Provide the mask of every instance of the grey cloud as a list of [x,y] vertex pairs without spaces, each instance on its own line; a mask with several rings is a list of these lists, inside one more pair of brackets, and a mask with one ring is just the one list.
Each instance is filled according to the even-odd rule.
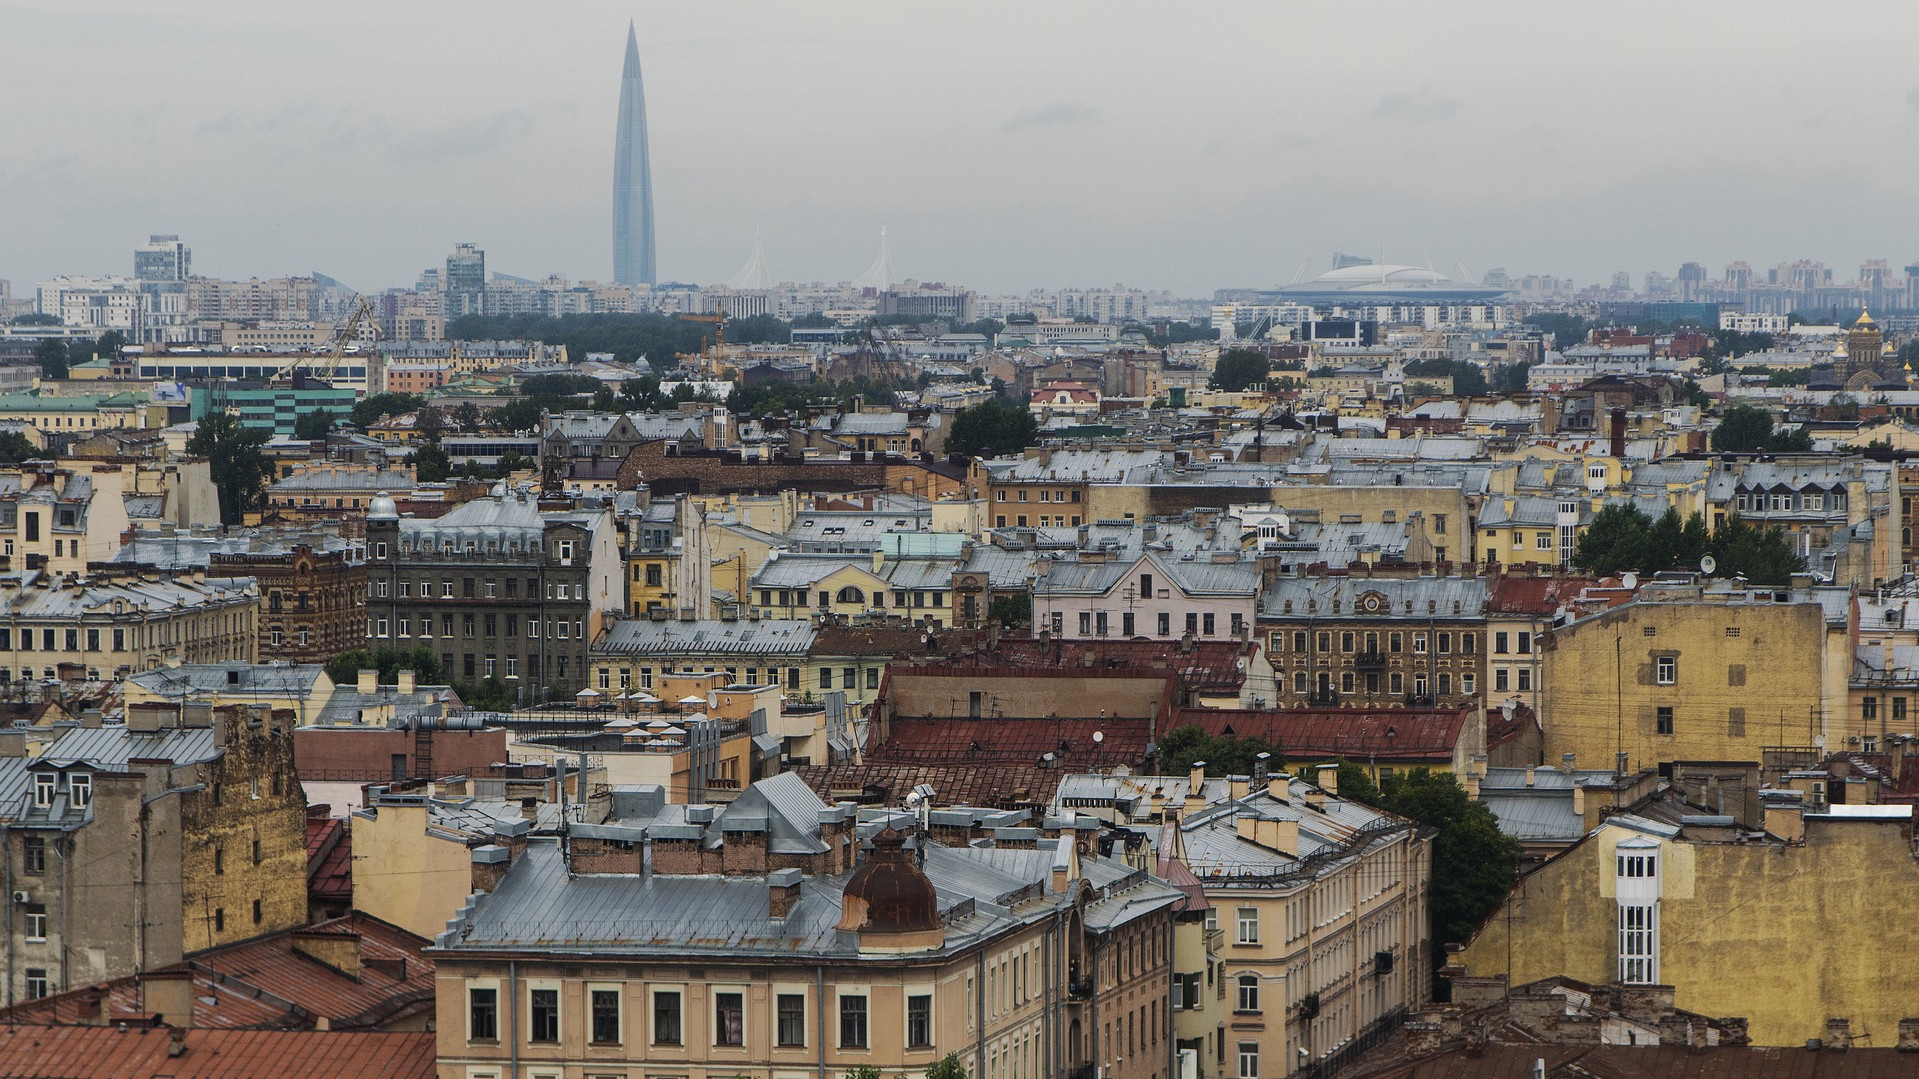
[[1057,102],[1019,113],[1002,125],[1002,131],[1009,133],[1032,127],[1057,126],[1080,126],[1097,122],[1097,114],[1091,107],[1075,102]]
[[1919,87],[1915,87],[1908,90],[1905,96],[1906,103],[1916,109],[1919,109]]
[[507,109],[468,121],[458,121],[409,133],[392,141],[387,148],[387,155],[397,161],[426,161],[467,156],[490,152],[518,140],[531,132],[535,124],[532,114],[520,109]]
[[1408,92],[1390,92],[1382,94],[1373,112],[1376,116],[1386,120],[1420,122],[1432,122],[1449,118],[1457,112],[1461,104],[1458,100],[1437,95],[1424,88]]

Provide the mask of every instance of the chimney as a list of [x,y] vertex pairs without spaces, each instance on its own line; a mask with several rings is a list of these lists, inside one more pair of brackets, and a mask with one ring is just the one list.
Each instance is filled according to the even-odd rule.
[[1824,1046],[1831,1051],[1842,1052],[1849,1050],[1851,1046],[1850,1022],[1848,1018],[1827,1018]]
[[378,678],[378,669],[362,669],[357,672],[357,691],[362,695],[371,695],[377,692]]
[[23,758],[27,756],[26,741],[26,731],[22,729],[10,729],[0,729],[0,758]]
[[1251,782],[1250,776],[1242,774],[1228,776],[1230,798],[1237,801],[1245,798],[1250,794]]
[[537,823],[540,799],[532,797],[523,797],[520,801],[520,814],[523,819]]
[[185,1042],[186,1031],[182,1028],[175,1028],[169,1031],[169,1039],[167,1052],[168,1058],[178,1058],[183,1056],[187,1049]]
[[1304,800],[1307,807],[1315,810],[1324,811],[1326,797],[1325,793],[1321,788],[1314,786],[1308,786],[1304,793]]
[[802,872],[797,868],[786,868],[769,873],[767,877],[768,887],[768,917],[772,919],[784,919],[800,899]]
[[1535,786],[1536,780],[1535,767],[1529,764],[1526,768],[1525,773],[1525,783],[1526,787],[1531,788]]
[[353,934],[296,930],[291,934],[293,949],[349,977],[358,978],[361,969],[360,938]]
[[1903,1053],[1919,1052],[1919,1018],[1906,1017],[1898,1020],[1896,1050]]
[[1626,409],[1616,406],[1610,412],[1610,441],[1609,448],[1612,458],[1623,459],[1625,451],[1627,414]]
[[193,1026],[195,993],[192,970],[184,968],[174,968],[160,971],[149,971],[141,977],[141,991],[145,1012],[158,1017],[160,1022],[171,1027],[187,1028]]
[[1786,792],[1770,792],[1763,796],[1763,826],[1766,833],[1788,842],[1798,842],[1804,840],[1805,828],[1802,801],[1796,797],[1785,797]]
[[1291,776],[1283,770],[1272,774],[1268,777],[1265,789],[1269,797],[1280,803],[1288,803],[1290,799],[1290,788]]
[[410,694],[416,691],[416,681],[417,675],[415,671],[410,669],[404,669],[397,672],[398,692],[402,694]]
[[1481,779],[1477,772],[1469,770],[1463,778],[1463,785],[1469,799],[1475,801],[1479,800]]
[[1199,796],[1202,790],[1205,778],[1206,761],[1194,761],[1189,772],[1189,789],[1194,796]]
[[1317,784],[1320,790],[1337,797],[1339,788],[1338,781],[1339,765],[1335,763],[1325,763],[1317,766]]
[[1575,781],[1572,790],[1572,812],[1583,821],[1586,813],[1586,793],[1584,781]]

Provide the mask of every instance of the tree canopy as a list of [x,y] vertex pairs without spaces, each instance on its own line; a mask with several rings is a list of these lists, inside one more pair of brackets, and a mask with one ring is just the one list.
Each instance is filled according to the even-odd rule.
[[51,379],[63,379],[67,377],[69,362],[69,348],[66,342],[58,338],[44,338],[35,347],[34,355],[44,378]]
[[363,669],[377,669],[380,684],[397,684],[399,670],[414,670],[418,685],[443,685],[444,674],[439,660],[430,647],[422,645],[411,649],[381,647],[369,652],[363,649],[355,649],[340,653],[326,664],[326,673],[335,684],[351,686],[357,681],[357,672]]
[[196,432],[187,444],[187,453],[208,459],[210,476],[218,494],[222,523],[243,524],[245,512],[259,507],[273,475],[273,465],[262,450],[271,437],[266,431],[244,427],[230,412],[208,412],[199,420]]
[[417,411],[426,406],[426,397],[416,394],[382,392],[368,395],[354,404],[349,417],[354,425],[363,429],[386,418]]
[[1169,729],[1159,741],[1159,772],[1168,775],[1186,774],[1198,763],[1204,762],[1206,776],[1251,775],[1256,768],[1258,754],[1270,754],[1266,766],[1269,772],[1281,770],[1285,765],[1284,748],[1254,736],[1214,735],[1197,726],[1189,725]]
[[1710,441],[1712,449],[1717,452],[1802,452],[1811,450],[1810,437],[1802,430],[1775,430],[1772,413],[1759,407],[1741,403],[1728,409],[1712,433]]
[[1804,566],[1777,528],[1755,526],[1734,515],[1709,533],[1702,516],[1697,512],[1682,520],[1676,509],[1670,508],[1656,521],[1628,503],[1612,503],[1598,511],[1579,540],[1574,560],[1579,567],[1607,577],[1627,571],[1649,574],[1669,570],[1695,571],[1703,555],[1712,554],[1716,563],[1715,574],[1741,577],[1758,584],[1784,584]]
[[1466,360],[1442,359],[1414,360],[1404,366],[1404,373],[1408,376],[1449,376],[1452,380],[1452,391],[1455,396],[1476,396],[1486,394],[1490,387],[1484,372],[1478,365]]
[[335,420],[334,414],[329,410],[322,408],[311,412],[303,413],[296,418],[294,430],[294,437],[301,440],[314,441],[326,438]]
[[1265,381],[1270,370],[1270,361],[1264,353],[1249,349],[1230,349],[1223,353],[1216,364],[1209,384],[1212,389],[1230,392],[1244,391]]
[[977,457],[991,457],[1018,453],[1034,443],[1037,437],[1038,423],[1029,410],[1018,405],[992,400],[964,408],[955,417],[945,445],[949,451]]

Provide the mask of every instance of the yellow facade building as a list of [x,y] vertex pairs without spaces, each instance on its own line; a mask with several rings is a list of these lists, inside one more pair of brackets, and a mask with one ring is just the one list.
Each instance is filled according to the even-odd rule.
[[1828,1017],[1849,1018],[1852,1031],[1875,1034],[1874,1045],[1887,1045],[1912,1006],[1909,957],[1919,942],[1919,926],[1895,897],[1919,890],[1910,806],[1834,806],[1831,814],[1800,813],[1795,805],[1768,809],[1764,834],[1742,830],[1723,818],[1695,818],[1709,823],[1675,827],[1628,816],[1612,817],[1592,835],[1524,878],[1455,959],[1454,969],[1471,977],[1505,976],[1511,986],[1560,975],[1588,982],[1671,985],[1676,1007],[1708,1015],[1746,1017],[1753,1045],[1796,1046],[1824,1034]]

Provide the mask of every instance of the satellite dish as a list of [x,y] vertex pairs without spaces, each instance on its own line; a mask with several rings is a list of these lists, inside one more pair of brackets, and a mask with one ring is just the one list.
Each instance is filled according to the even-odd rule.
[[1718,566],[1713,556],[1709,554],[1702,557],[1700,564],[1701,572],[1707,575],[1713,574]]
[[1092,739],[1096,744],[1104,742],[1104,735],[1103,731],[1095,731],[1092,735]]

